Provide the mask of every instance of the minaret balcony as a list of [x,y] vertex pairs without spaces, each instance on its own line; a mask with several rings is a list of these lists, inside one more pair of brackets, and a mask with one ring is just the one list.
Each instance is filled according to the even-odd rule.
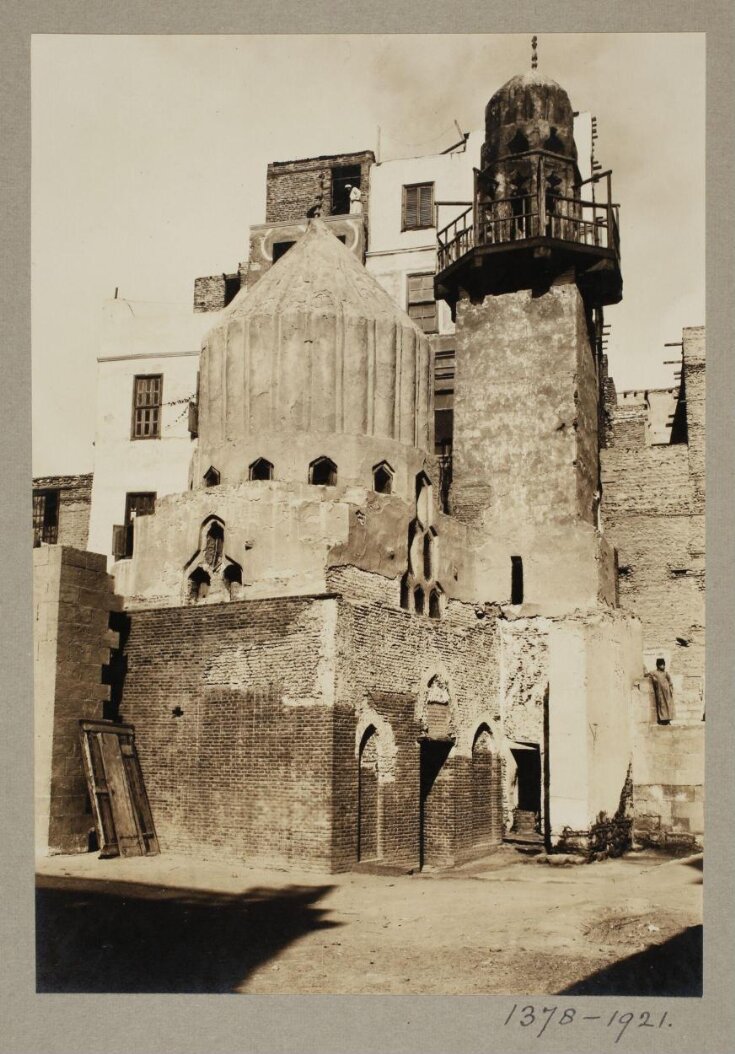
[[609,172],[593,178],[595,185],[606,178],[601,201],[596,186],[588,197],[576,196],[585,184],[578,185],[572,197],[551,193],[540,179],[534,192],[487,200],[482,190],[483,175],[476,170],[474,203],[438,232],[437,267],[435,295],[449,303],[453,310],[462,293],[474,297],[539,287],[572,270],[581,290],[597,305],[617,303],[622,297],[618,206],[611,201]]

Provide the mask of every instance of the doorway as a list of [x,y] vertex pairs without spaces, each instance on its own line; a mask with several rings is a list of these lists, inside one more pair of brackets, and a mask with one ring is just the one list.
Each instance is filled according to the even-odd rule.
[[445,814],[445,796],[442,792],[442,781],[438,779],[453,745],[451,741],[435,740],[423,740],[420,745],[420,801],[419,824],[419,863],[421,868],[445,862],[446,837],[448,830]]
[[537,744],[528,744],[516,743],[510,748],[516,765],[516,774],[514,824],[514,831],[535,832],[540,830],[542,780],[541,779],[541,760],[540,749]]
[[374,860],[381,857],[380,804],[380,790],[378,774],[378,738],[376,728],[370,727],[363,736],[359,753],[358,781],[357,854],[358,861]]

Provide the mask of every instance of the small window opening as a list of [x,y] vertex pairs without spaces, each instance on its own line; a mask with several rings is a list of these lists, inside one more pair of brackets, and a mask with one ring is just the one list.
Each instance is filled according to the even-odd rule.
[[433,553],[432,551],[433,541],[431,533],[427,532],[424,537],[423,544],[423,556],[424,578],[428,580],[433,579]]
[[435,589],[431,591],[429,599],[429,618],[439,619],[441,616],[441,598],[438,590]]
[[332,191],[331,214],[336,215],[350,214],[350,192],[352,188],[360,189],[361,183],[361,165],[347,165],[345,166],[336,166],[331,169],[331,187]]
[[259,458],[249,466],[249,479],[253,481],[273,480],[274,465],[264,458]]
[[325,456],[312,462],[309,468],[309,483],[315,485],[323,485],[332,486],[336,485],[337,479],[337,465]]
[[189,578],[189,598],[192,600],[200,600],[207,596],[211,582],[210,577],[202,568],[196,568]]
[[232,596],[236,586],[242,586],[242,568],[237,563],[229,563],[225,569],[223,576],[225,584],[230,595]]
[[509,153],[516,154],[527,152],[529,148],[529,144],[528,140],[521,130],[517,129],[514,135],[508,144]]
[[565,150],[564,145],[558,135],[558,131],[556,127],[551,127],[549,136],[544,143],[544,148],[550,152],[559,154],[563,154]]
[[417,587],[414,591],[414,607],[417,614],[424,614],[425,606],[425,597],[423,589],[421,587]]
[[518,605],[523,604],[524,596],[523,563],[521,556],[511,556],[511,561],[512,565],[511,572],[511,604]]
[[220,472],[213,467],[210,467],[205,474],[203,478],[206,487],[212,487],[220,485]]
[[400,602],[400,606],[405,610],[410,610],[410,604],[411,592],[407,574],[401,579]]
[[393,475],[392,468],[384,461],[373,469],[373,489],[379,493],[390,494],[392,491]]
[[285,241],[273,242],[272,255],[274,265],[295,243],[295,241]]

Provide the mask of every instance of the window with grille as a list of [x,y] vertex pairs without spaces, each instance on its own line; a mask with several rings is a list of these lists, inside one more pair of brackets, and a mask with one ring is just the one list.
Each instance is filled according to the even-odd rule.
[[434,183],[429,183],[410,185],[404,185],[403,189],[402,212],[402,230],[429,228],[434,227]]
[[55,490],[33,491],[33,547],[40,547],[41,543],[56,544],[58,540],[59,508],[59,491]]
[[409,275],[407,286],[407,310],[409,315],[422,330],[427,333],[437,333],[437,306],[434,297],[434,274],[425,274]]
[[161,373],[156,375],[136,376],[134,382],[134,389],[132,435],[132,439],[161,438],[162,376]]

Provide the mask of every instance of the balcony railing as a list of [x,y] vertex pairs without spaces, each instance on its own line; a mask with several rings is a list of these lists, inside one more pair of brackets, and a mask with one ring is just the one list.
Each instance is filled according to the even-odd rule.
[[619,238],[616,206],[610,202],[609,172],[607,200],[603,202],[553,194],[539,181],[539,192],[483,202],[478,200],[476,172],[476,205],[468,208],[438,232],[438,271],[442,271],[461,259],[472,249],[508,246],[538,238],[544,238],[610,251],[619,256]]

